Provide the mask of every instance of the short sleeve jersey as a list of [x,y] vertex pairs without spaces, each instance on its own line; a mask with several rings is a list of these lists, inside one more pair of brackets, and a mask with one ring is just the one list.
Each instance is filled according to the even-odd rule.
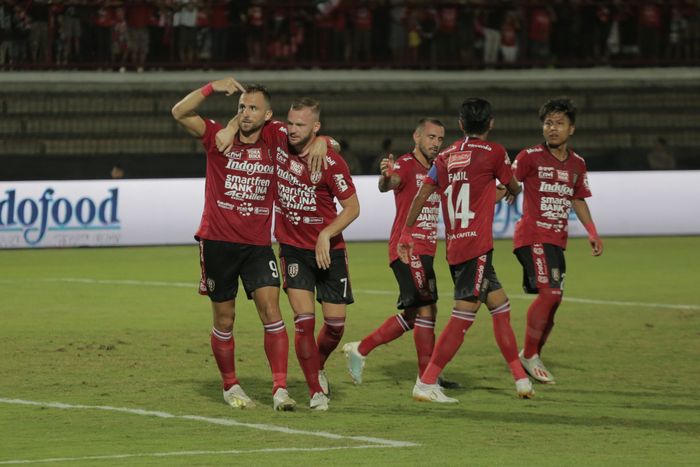
[[456,142],[439,154],[424,183],[436,185],[440,191],[446,230],[447,260],[450,265],[456,265],[484,254],[493,249],[493,222],[496,192],[495,179],[506,185],[513,176],[507,151],[499,144],[472,137],[466,137]]
[[225,154],[217,150],[215,139],[216,134],[223,126],[205,118],[205,132],[201,139],[206,151],[205,203],[200,225],[195,235],[198,239],[215,240],[254,245],[271,245],[271,224],[274,193],[274,159],[267,145],[260,140],[253,144],[244,144],[236,140],[231,151]]
[[[334,198],[341,200],[349,199],[356,191],[346,163],[343,158],[333,151],[329,149],[326,156],[328,167],[319,172],[310,173],[305,161],[297,155],[280,148],[277,154],[277,189],[276,204],[275,236],[279,242],[304,249],[314,250],[319,233],[338,216]],[[346,246],[341,233],[330,239],[330,249],[341,249]]]
[[544,144],[522,150],[517,156],[514,163],[514,172],[517,179],[524,183],[523,217],[516,224],[514,236],[514,248],[540,243],[547,243],[566,248],[568,233],[568,219],[572,204],[572,199],[583,199],[591,196],[587,178],[585,160],[571,150],[566,160],[561,161],[554,156]]
[[[398,259],[397,246],[413,200],[423,183],[428,171],[416,158],[413,153],[407,153],[398,158],[394,164],[394,173],[400,177],[401,183],[393,190],[395,199],[396,213],[389,241],[389,258],[391,263]],[[428,199],[421,211],[414,226],[419,230],[413,234],[415,255],[435,255],[437,240],[437,224],[439,217],[440,195],[434,192]]]

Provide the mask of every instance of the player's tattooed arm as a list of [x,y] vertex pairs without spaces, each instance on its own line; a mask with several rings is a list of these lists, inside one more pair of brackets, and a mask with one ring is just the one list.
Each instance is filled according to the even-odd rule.
[[413,239],[413,232],[417,229],[414,225],[423,207],[432,193],[438,189],[436,185],[424,183],[412,202],[397,246],[397,252],[402,262],[408,264],[413,253],[414,242]]

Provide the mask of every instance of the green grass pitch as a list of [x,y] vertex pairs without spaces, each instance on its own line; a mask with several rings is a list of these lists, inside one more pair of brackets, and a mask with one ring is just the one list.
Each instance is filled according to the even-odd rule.
[[[44,464],[89,466],[162,465],[530,465],[698,465],[700,458],[700,307],[698,254],[700,237],[607,238],[603,257],[592,258],[585,240],[572,240],[567,251],[567,291],[543,359],[558,379],[555,386],[537,385],[535,400],[517,400],[513,383],[493,338],[489,316],[484,307],[445,375],[462,383],[464,388],[447,392],[461,403],[449,406],[414,402],[409,395],[416,377],[415,352],[410,334],[375,350],[368,358],[362,386],[354,386],[346,373],[344,358],[339,348],[326,365],[332,385],[331,410],[326,413],[310,413],[306,387],[292,347],[289,362],[289,390],[300,406],[292,413],[274,413],[271,408],[270,377],[262,345],[263,332],[251,302],[240,299],[235,330],[238,374],[245,389],[259,404],[254,410],[236,411],[223,404],[218,373],[209,348],[211,317],[208,299],[197,295],[198,257],[196,246],[137,248],[0,251],[0,466],[13,461],[40,461]],[[350,268],[356,303],[350,306],[344,342],[360,339],[395,311],[396,285],[387,263],[384,243],[349,244]],[[531,300],[520,291],[520,270],[507,241],[498,241],[493,262],[513,305],[512,321],[518,340],[522,343],[525,313]],[[441,249],[436,262],[440,293],[438,331],[444,326],[451,308],[451,283]],[[291,312],[283,294],[281,308],[293,343]]]

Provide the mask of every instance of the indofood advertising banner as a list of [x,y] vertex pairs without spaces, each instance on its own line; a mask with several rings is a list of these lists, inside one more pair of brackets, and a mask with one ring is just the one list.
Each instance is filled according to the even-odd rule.
[[[198,225],[203,205],[204,179],[134,180],[0,182],[0,248],[190,244]],[[589,179],[593,196],[588,202],[601,235],[700,235],[700,211],[695,207],[694,200],[700,199],[700,172],[619,172],[589,173]],[[345,232],[347,240],[388,240],[395,211],[393,194],[378,192],[376,176],[361,176],[354,178],[361,206],[361,215]],[[498,204],[495,208],[494,234],[497,238],[512,237],[515,222],[522,216],[521,197],[515,205]],[[585,231],[572,213],[569,233],[573,236],[585,235]],[[440,232],[444,232],[440,218]]]

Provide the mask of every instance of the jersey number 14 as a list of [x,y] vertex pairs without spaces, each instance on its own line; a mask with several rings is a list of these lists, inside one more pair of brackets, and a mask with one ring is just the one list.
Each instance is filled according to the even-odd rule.
[[[447,201],[448,212],[450,223],[452,229],[459,228],[463,229],[468,227],[469,221],[475,217],[475,213],[469,209],[470,193],[470,187],[468,183],[463,183],[455,197],[453,197],[454,192],[453,185],[449,185],[445,190],[445,194]],[[459,220],[459,226],[456,228],[456,220]]]

